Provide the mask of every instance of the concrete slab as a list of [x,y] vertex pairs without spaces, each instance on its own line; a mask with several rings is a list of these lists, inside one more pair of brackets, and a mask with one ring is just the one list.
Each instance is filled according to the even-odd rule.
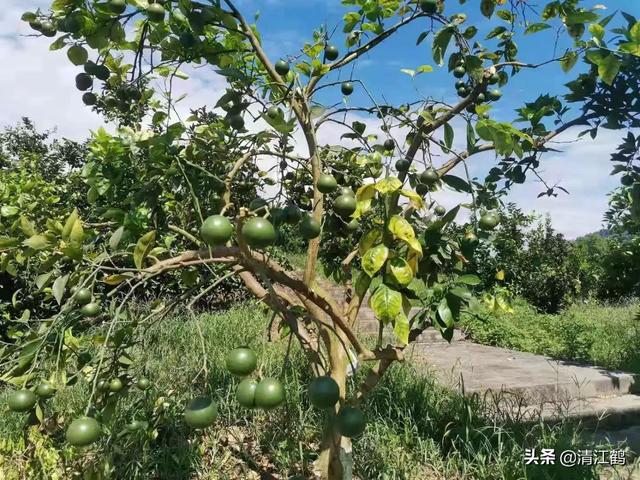
[[596,397],[617,396],[636,392],[640,381],[640,376],[622,372],[610,371],[597,367],[581,365],[523,352],[459,341],[451,343],[418,344],[410,348],[406,355],[420,368],[430,369],[444,383],[460,391],[471,392],[509,392],[522,394],[529,403]]

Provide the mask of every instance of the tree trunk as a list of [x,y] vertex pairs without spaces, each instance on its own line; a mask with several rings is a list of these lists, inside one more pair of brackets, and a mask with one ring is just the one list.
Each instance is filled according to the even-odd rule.
[[330,375],[339,386],[341,399],[335,410],[329,416],[321,444],[319,456],[314,465],[314,473],[324,480],[350,480],[352,475],[351,469],[352,462],[351,439],[342,436],[336,431],[335,424],[336,415],[345,399],[347,370],[349,362],[345,347],[348,343],[344,343],[331,331],[324,329],[321,336],[328,348],[330,363]]

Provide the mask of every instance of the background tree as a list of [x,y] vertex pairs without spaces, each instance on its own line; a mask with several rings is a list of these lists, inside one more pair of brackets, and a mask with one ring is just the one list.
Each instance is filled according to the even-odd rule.
[[[70,60],[83,69],[74,80],[85,101],[124,127],[115,134],[96,133],[85,168],[90,212],[81,216],[77,210],[63,219],[51,218],[27,228],[3,227],[2,252],[4,269],[27,259],[36,259],[42,274],[52,272],[49,304],[60,308],[50,317],[10,320],[11,342],[2,350],[3,380],[22,388],[10,398],[13,410],[29,410],[37,401],[31,390],[43,377],[60,389],[71,379],[92,384],[85,412],[67,426],[67,439],[74,445],[87,445],[112,432],[108,412],[117,394],[135,383],[128,371],[127,348],[135,342],[140,326],[163,319],[177,304],[192,304],[229,275],[236,275],[300,343],[325,389],[321,398],[309,392],[317,405],[329,407],[328,422],[314,469],[323,478],[342,478],[351,471],[351,440],[366,427],[358,406],[394,362],[403,360],[403,349],[431,324],[451,339],[454,325],[473,297],[469,288],[480,281],[465,268],[478,237],[485,241],[497,224],[500,193],[536,174],[550,141],[572,127],[582,126],[594,137],[600,128],[632,129],[637,122],[639,24],[630,15],[608,35],[613,17],[604,18],[577,0],[553,1],[538,13],[525,1],[481,0],[480,11],[495,27],[485,39],[478,39],[478,27],[468,26],[466,12],[478,5],[435,0],[370,2],[346,0],[341,35],[318,28],[298,55],[275,61],[265,54],[258,31],[231,0],[221,2],[120,0],[55,0],[50,11],[26,12],[22,18],[45,37],[57,37],[50,48],[66,48]],[[368,92],[365,84],[345,73],[364,53],[374,53],[384,41],[412,23],[424,26],[417,43],[431,37],[433,61],[451,71],[461,100],[452,106],[428,97],[403,106],[386,105]],[[568,73],[581,60],[588,66],[570,82],[565,100],[544,93],[518,110],[520,127],[491,118],[491,105],[499,100],[512,75],[558,63]],[[183,64],[214,64],[229,86],[216,105],[223,113],[198,112],[183,122],[176,119],[172,83],[187,76],[179,70]],[[539,65],[520,60],[517,37],[552,27],[572,41],[566,52]],[[270,252],[277,225],[296,224],[308,244],[304,273],[287,271]],[[332,269],[344,285],[343,304],[315,280],[323,230],[347,233],[334,251],[347,253]],[[367,297],[380,323],[379,341],[372,348],[355,334],[358,310]],[[483,151],[496,153],[497,162],[483,183],[450,173]],[[276,407],[284,396],[276,379],[262,379],[258,384],[246,383],[249,399],[266,408]],[[152,305],[143,315],[131,308],[130,299],[150,285],[177,291],[168,302]],[[348,128],[358,147],[338,148],[318,144],[318,128],[333,123]],[[185,408],[185,422],[200,428],[215,420],[215,403],[201,396]],[[370,106],[321,105],[319,92],[337,88],[347,98],[358,88],[367,92]],[[435,200],[443,185],[470,194],[472,202],[446,211]],[[246,375],[256,364],[251,352],[233,351],[229,370]],[[382,134],[366,132],[363,123],[340,120],[354,110],[378,120]],[[375,365],[359,385],[348,384],[348,370],[355,360]],[[98,354],[68,341],[89,332],[101,332]],[[464,234],[452,235],[449,228],[462,208],[470,208],[472,220]],[[466,125],[466,151],[453,150],[454,120]],[[307,152],[295,153],[292,134],[301,131]],[[391,325],[397,341],[384,345],[383,328]],[[422,280],[428,288],[419,295],[410,286],[413,279]],[[451,157],[439,166],[433,164],[435,150]],[[213,264],[227,267],[214,281],[209,275]],[[262,192],[263,198],[246,202],[246,192]],[[408,319],[411,303],[419,306],[422,314]],[[164,78],[166,88],[152,88],[153,78]],[[554,195],[559,186],[546,186],[543,194]],[[277,188],[263,190],[256,177]],[[429,71],[430,66],[420,66],[411,75]],[[250,119],[261,121],[250,129]]]

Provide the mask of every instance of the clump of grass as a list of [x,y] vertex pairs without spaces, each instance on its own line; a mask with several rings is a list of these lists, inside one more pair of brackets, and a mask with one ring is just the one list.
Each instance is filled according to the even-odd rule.
[[575,304],[558,315],[540,314],[524,302],[520,301],[515,304],[515,312],[511,314],[505,313],[484,314],[481,318],[466,318],[462,326],[469,332],[473,340],[480,343],[546,355],[558,359],[575,361],[598,365],[610,369],[617,369],[640,373],[640,321],[636,314],[640,308],[632,303],[619,305]]
[[[136,361],[132,374],[149,376],[154,387],[146,393],[130,390],[119,397],[107,426],[109,435],[95,448],[80,452],[65,447],[61,426],[85,407],[89,387],[82,381],[58,393],[44,413],[54,421],[48,428],[25,427],[25,417],[13,414],[0,416],[0,478],[51,478],[54,472],[62,478],[76,478],[94,471],[107,472],[113,478],[142,479],[152,478],[167,479],[215,478],[220,479],[285,478],[296,473],[309,476],[318,446],[318,439],[325,421],[324,414],[309,406],[306,393],[309,376],[305,356],[286,338],[270,343],[263,341],[269,318],[253,305],[241,305],[222,313],[169,318],[153,327],[133,356]],[[394,365],[363,406],[369,424],[365,434],[354,442],[355,479],[495,479],[538,478],[583,479],[596,478],[594,468],[563,470],[548,466],[543,472],[526,470],[522,463],[523,448],[586,447],[570,424],[523,426],[515,424],[486,422],[480,415],[484,407],[479,397],[465,398],[438,385],[433,378],[421,375],[408,365]],[[241,409],[233,397],[238,380],[227,374],[224,363],[227,351],[241,345],[248,345],[257,350],[261,362],[259,374],[280,377],[288,394],[286,405],[271,412]],[[215,425],[203,432],[190,431],[182,421],[183,406],[193,397],[202,393],[218,400],[220,415]],[[133,434],[126,431],[125,425],[134,419],[149,421],[149,429]],[[356,376],[366,375],[363,367]]]

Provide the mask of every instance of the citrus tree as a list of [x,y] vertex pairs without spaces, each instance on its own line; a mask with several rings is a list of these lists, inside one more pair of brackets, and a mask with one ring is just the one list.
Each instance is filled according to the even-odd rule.
[[[626,13],[621,20],[584,7],[579,0],[551,1],[538,10],[524,0],[419,0],[342,0],[346,12],[338,29],[317,28],[299,51],[280,59],[269,58],[258,29],[232,1],[54,0],[49,11],[26,12],[23,17],[37,33],[54,38],[51,49],[66,49],[69,60],[80,69],[74,81],[85,103],[121,126],[115,134],[95,133],[83,172],[92,222],[73,211],[61,218],[30,219],[26,214],[1,223],[0,251],[4,270],[25,262],[38,266],[39,274],[54,272],[38,287],[43,315],[15,315],[1,351],[4,381],[17,386],[8,403],[14,411],[33,411],[42,419],[42,401],[70,382],[84,381],[92,384],[86,410],[70,423],[65,435],[70,445],[83,446],[117,436],[109,414],[119,395],[133,385],[147,389],[149,381],[128,373],[138,328],[163,319],[177,305],[191,305],[225,279],[234,276],[273,313],[282,333],[297,338],[317,377],[308,389],[312,405],[327,410],[328,428],[322,433],[314,472],[326,479],[346,478],[351,470],[351,443],[367,426],[359,407],[394,362],[403,361],[403,351],[430,325],[450,340],[457,320],[473,300],[472,288],[481,280],[465,271],[477,242],[488,241],[500,220],[495,211],[504,192],[536,175],[553,138],[576,126],[595,138],[600,128],[628,129],[637,126],[639,82],[640,22]],[[424,76],[436,68],[448,69],[459,100],[452,104],[426,95],[404,105],[390,105],[349,72],[364,54],[371,55],[412,24],[421,27],[415,43],[430,46],[432,64],[403,69],[402,75]],[[513,123],[496,120],[491,113],[514,77],[526,70],[563,70],[569,79],[564,97],[538,92],[519,108]],[[241,347],[229,353],[228,370],[244,379],[237,389],[238,402],[247,407],[278,408],[286,394],[277,378],[250,379],[257,362],[255,352]],[[189,78],[183,70],[188,66],[212,66],[228,83],[213,109],[200,109],[181,120],[172,86]],[[537,64],[520,58],[518,39],[554,28],[566,49]],[[296,273],[283,267],[271,247],[284,228],[309,242],[304,270]],[[203,429],[216,420],[216,399],[197,397],[185,410],[185,423]],[[367,300],[381,325],[377,343],[371,345],[357,335],[358,311]],[[466,163],[489,151],[496,157],[484,181],[468,178]],[[341,284],[345,293],[337,298],[315,278],[320,257],[325,258],[331,278]],[[172,295],[142,310],[130,308],[132,300],[153,286]],[[449,210],[437,203],[438,192],[445,187],[467,194],[469,201]],[[319,134],[325,128],[343,129],[343,145],[321,145]],[[467,13],[479,9],[490,31],[481,39],[478,26],[468,25]],[[348,381],[348,373],[363,363],[373,364],[361,384]],[[471,218],[462,231],[450,227],[462,209]],[[638,168],[629,162],[620,172],[638,184]],[[357,89],[369,100],[359,105],[347,101]],[[465,137],[466,149],[454,148],[455,135]],[[542,194],[554,196],[560,187],[546,185]],[[394,341],[386,341],[385,327],[392,329]],[[418,306],[420,314],[410,316],[411,306]]]

